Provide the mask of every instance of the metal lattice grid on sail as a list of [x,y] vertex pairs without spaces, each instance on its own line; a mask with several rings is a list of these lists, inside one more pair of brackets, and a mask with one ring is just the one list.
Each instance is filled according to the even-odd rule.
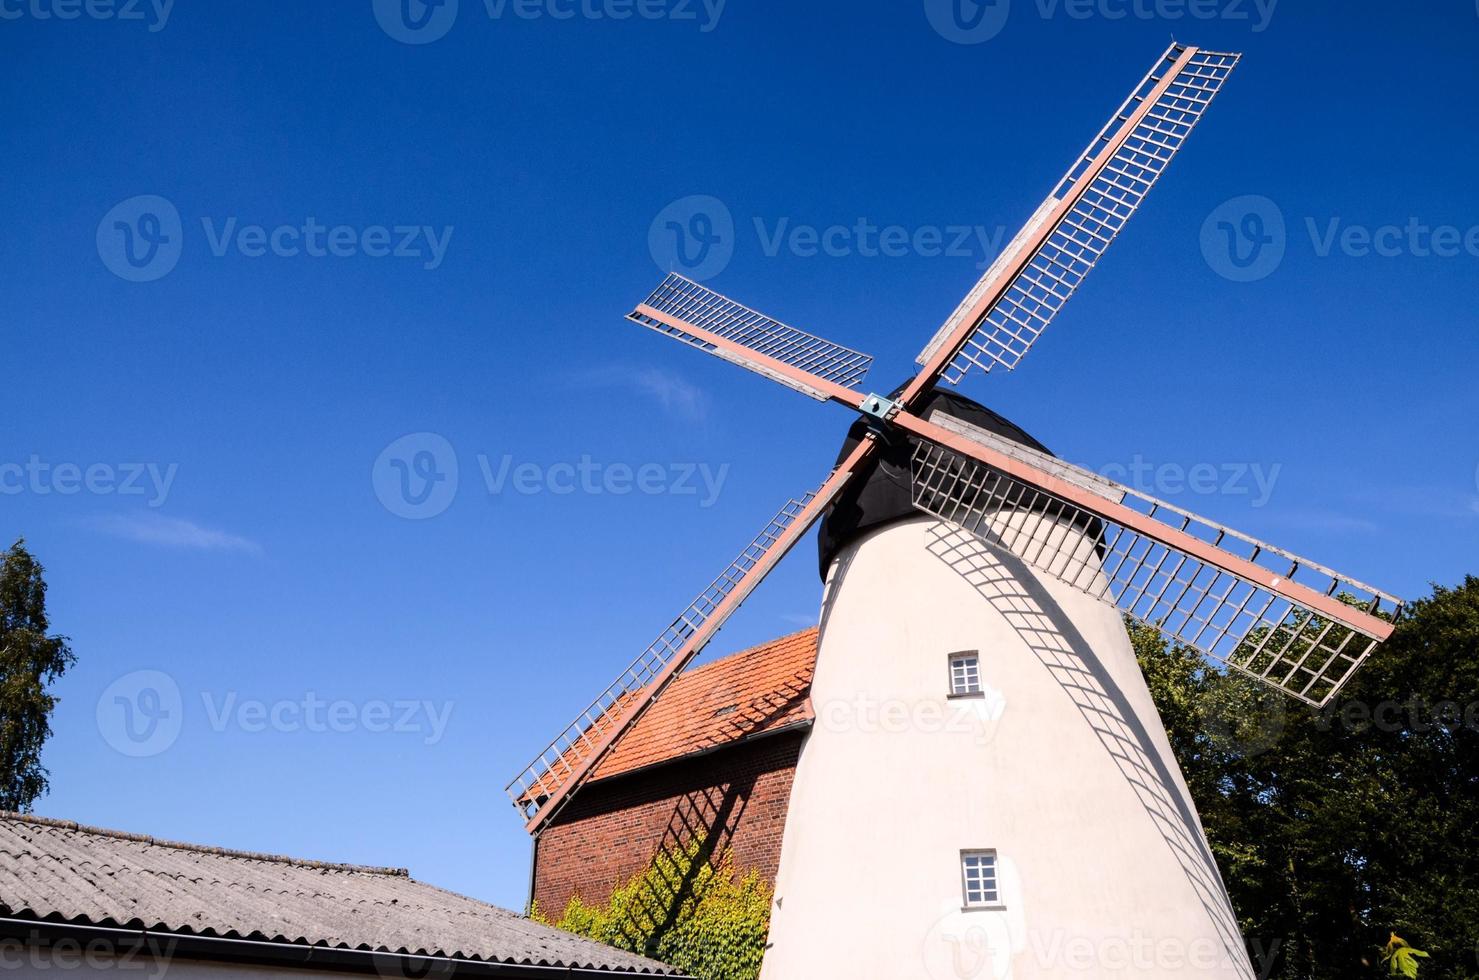
[[798,499],[789,500],[742,552],[583,712],[507,785],[506,792],[526,819],[533,817],[547,799],[580,774],[583,764],[598,748],[603,735],[624,719],[625,713],[639,702],[639,695],[648,692],[647,703],[657,694],[648,690],[669,663],[682,652],[689,639],[795,521],[815,495],[811,492]]
[[643,306],[769,358],[801,369],[825,380],[852,388],[860,384],[871,366],[872,357],[785,324],[674,273],[670,274],[627,319],[767,376],[821,400],[827,396],[766,368],[762,363],[745,358],[743,354],[717,346],[710,341],[657,318],[642,310]]
[[[1088,178],[1088,185],[986,314],[942,373],[943,380],[956,385],[974,366],[988,373],[997,364],[1011,370],[1022,359],[1114,240],[1184,142],[1238,62],[1239,55],[1197,50],[1146,110],[1123,143],[1096,172],[1093,166],[1119,129],[1131,119],[1178,60],[1184,48],[1173,45],[1079,157],[1022,233],[1029,236]],[[995,284],[997,268],[991,268],[919,356],[922,365],[957,328]],[[1010,259],[1015,251],[1009,247],[1000,260]]]
[[[921,440],[911,460],[913,505],[1013,554],[1035,568],[1112,605],[1175,641],[1314,706],[1326,705],[1380,641],[1352,623],[1339,621],[1209,561],[955,452]],[[1175,531],[1186,533],[1233,558],[1257,564],[1313,591],[1352,602],[1352,621],[1361,613],[1393,620],[1401,613],[1401,600],[1312,562],[1117,484],[1123,505]]]

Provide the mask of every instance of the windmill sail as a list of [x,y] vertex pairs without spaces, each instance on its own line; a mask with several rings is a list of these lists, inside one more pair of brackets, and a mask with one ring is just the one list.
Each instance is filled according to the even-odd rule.
[[666,670],[683,654],[696,655],[702,647],[692,640],[802,514],[814,496],[810,494],[788,501],[731,563],[673,621],[631,664],[506,787],[513,802],[529,818],[579,772],[582,763],[597,751],[602,740],[635,705],[641,695],[670,673]]
[[1023,358],[1132,216],[1236,66],[1240,56],[1172,45],[1070,168],[1047,199],[951,315],[916,360],[925,367],[935,364],[940,377],[955,385],[974,367],[988,372],[997,364],[1011,370]]
[[821,515],[874,448],[871,440],[860,443],[817,490],[787,502],[719,576],[570,724],[506,786],[507,793],[531,830],[547,822],[562,804],[674,678],[703,648],[728,618]]
[[1089,494],[1056,493],[1005,470],[921,439],[910,463],[914,506],[1017,556],[1027,564],[1116,607],[1171,639],[1311,705],[1326,705],[1390,631],[1402,601],[1351,578],[1079,468],[1055,460],[1059,487],[1085,487]]
[[[761,374],[821,401],[831,397],[833,386],[852,388],[861,383],[871,365],[872,357],[785,324],[676,274],[670,274],[627,319]],[[821,379],[823,385],[807,378],[806,374]]]

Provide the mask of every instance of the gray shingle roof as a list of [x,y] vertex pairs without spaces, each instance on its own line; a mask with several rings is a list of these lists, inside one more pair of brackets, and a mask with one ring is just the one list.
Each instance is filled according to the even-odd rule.
[[513,913],[413,880],[404,869],[354,867],[182,844],[28,816],[0,812],[0,910],[5,914],[96,926],[141,928],[178,933],[339,948],[454,957],[505,963],[676,974],[673,968],[547,927]]

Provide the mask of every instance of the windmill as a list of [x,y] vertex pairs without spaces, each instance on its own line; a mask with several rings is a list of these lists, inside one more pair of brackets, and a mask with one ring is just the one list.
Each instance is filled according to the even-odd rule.
[[784,835],[765,976],[1060,976],[1065,942],[1106,958],[1121,945],[1148,942],[1158,951],[1135,975],[1252,977],[1237,923],[1124,629],[1125,615],[1204,655],[1211,663],[1316,707],[1327,704],[1392,630],[1402,601],[1357,580],[1051,456],[1033,441],[960,410],[936,385],[1020,363],[1140,204],[1235,68],[1240,56],[1172,43],[920,353],[914,378],[886,397],[861,388],[871,357],[783,323],[676,274],[669,274],[627,319],[813,397],[860,413],[853,437],[820,487],[786,503],[728,567],[507,788],[530,833],[538,833],[772,569],[814,524],[857,504],[860,486],[886,464],[904,469],[914,517],[873,528],[829,561],[813,702],[867,695],[881,701],[992,693],[1009,708],[989,740],[912,730],[886,739],[819,724],[809,735],[796,772]]

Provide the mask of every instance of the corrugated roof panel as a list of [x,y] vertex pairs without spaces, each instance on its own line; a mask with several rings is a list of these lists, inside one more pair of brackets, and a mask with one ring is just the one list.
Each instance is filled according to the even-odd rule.
[[0,814],[0,906],[6,914],[52,917],[94,925],[142,924],[146,928],[348,948],[635,972],[677,973],[658,963],[561,932],[499,908],[419,882],[401,870],[333,865],[180,844],[13,814]]

